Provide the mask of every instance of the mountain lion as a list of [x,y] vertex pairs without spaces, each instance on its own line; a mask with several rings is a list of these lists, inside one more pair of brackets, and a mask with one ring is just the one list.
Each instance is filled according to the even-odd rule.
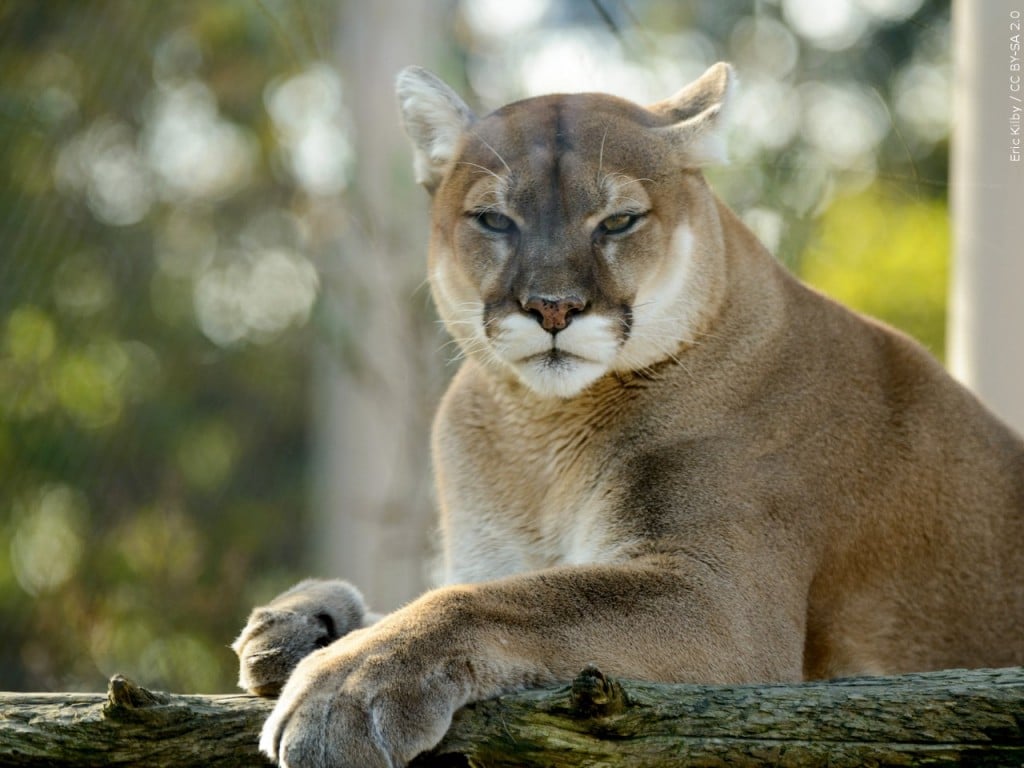
[[709,188],[699,168],[722,158],[722,118],[735,79],[729,65],[719,63],[674,96],[645,108],[604,94],[553,95],[519,101],[479,119],[447,85],[421,68],[405,69],[396,83],[404,124],[414,146],[416,175],[433,197],[428,276],[440,315],[466,355],[436,415],[433,442],[447,584],[373,623],[355,589],[343,582],[305,582],[255,613],[236,643],[244,689],[280,697],[262,733],[261,750],[286,766],[399,766],[439,742],[459,706],[503,692],[570,679],[590,662],[615,676],[661,681],[785,681],[954,667],[1024,665],[1024,445],[913,341],[814,292],[791,277]]

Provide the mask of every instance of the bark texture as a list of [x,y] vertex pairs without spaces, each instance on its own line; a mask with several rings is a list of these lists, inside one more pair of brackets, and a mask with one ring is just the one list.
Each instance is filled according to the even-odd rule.
[[[795,685],[729,686],[671,685],[613,681],[591,667],[580,674],[572,685],[518,693],[474,704],[457,713],[450,731],[438,748],[414,761],[416,768],[534,766],[849,766],[1024,765],[1024,669],[953,671],[882,678],[864,678]],[[150,692],[119,676],[111,680],[108,694],[0,694],[0,766],[257,766],[270,764],[255,749],[260,727],[273,702],[244,695],[190,696]]]

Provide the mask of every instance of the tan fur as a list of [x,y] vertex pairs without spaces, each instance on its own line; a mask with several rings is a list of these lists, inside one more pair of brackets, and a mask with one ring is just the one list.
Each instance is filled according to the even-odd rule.
[[433,443],[449,586],[435,590],[370,627],[353,632],[299,663],[264,730],[261,747],[289,766],[399,766],[440,740],[458,706],[502,691],[567,679],[591,662],[613,675],[664,681],[782,681],[951,667],[1024,665],[1024,446],[910,338],[840,307],[791,278],[710,190],[697,168],[720,157],[721,116],[733,79],[727,65],[717,65],[695,84],[647,109],[601,95],[551,96],[515,103],[480,121],[443,82],[419,69],[406,70],[399,78],[399,99],[417,154],[417,177],[434,195],[429,271],[438,310],[467,355],[438,412]]

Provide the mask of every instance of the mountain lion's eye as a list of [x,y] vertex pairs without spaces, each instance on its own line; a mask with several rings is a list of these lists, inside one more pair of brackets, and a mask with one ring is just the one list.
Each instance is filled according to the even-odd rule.
[[486,230],[497,233],[507,233],[513,230],[515,226],[514,222],[507,216],[493,211],[485,211],[477,215],[476,219]]
[[623,233],[633,227],[640,218],[638,214],[620,213],[608,217],[599,224],[599,229],[602,234],[618,234]]

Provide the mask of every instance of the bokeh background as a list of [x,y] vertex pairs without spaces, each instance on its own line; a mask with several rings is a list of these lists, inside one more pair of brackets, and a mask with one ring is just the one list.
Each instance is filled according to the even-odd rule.
[[98,690],[117,671],[152,687],[187,692],[230,691],[236,672],[229,645],[251,608],[304,575],[340,575],[356,579],[376,608],[387,610],[414,596],[430,579],[432,513],[426,429],[455,355],[436,322],[423,279],[427,196],[414,186],[390,86],[398,67],[415,62],[435,69],[484,112],[514,98],[551,91],[605,90],[645,103],[668,96],[720,58],[737,64],[742,86],[732,118],[731,165],[709,172],[715,187],[785,264],[823,291],[906,330],[943,356],[949,248],[947,166],[951,78],[950,5],[943,0],[377,0],[80,0],[0,0],[0,604],[0,690]]

